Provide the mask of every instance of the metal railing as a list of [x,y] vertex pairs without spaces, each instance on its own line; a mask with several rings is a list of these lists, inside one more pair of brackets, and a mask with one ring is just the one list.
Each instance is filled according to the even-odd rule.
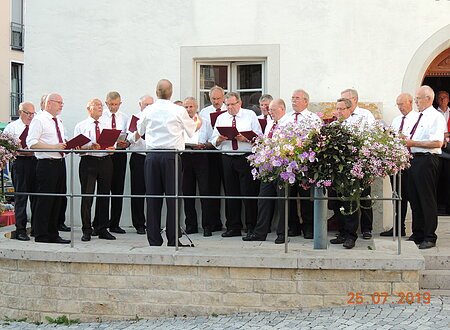
[[[69,183],[66,194],[45,193],[17,192],[13,194],[6,193],[5,195],[52,196],[68,197],[69,219],[71,230],[70,236],[71,240],[70,246],[74,248],[74,208],[73,204],[74,198],[89,197],[106,197],[143,198],[160,198],[175,199],[175,251],[179,250],[178,242],[179,236],[179,203],[179,199],[237,199],[241,200],[248,199],[254,199],[258,200],[265,199],[276,200],[281,199],[285,201],[285,234],[285,241],[284,245],[285,253],[288,253],[288,204],[289,200],[309,200],[314,201],[314,249],[327,249],[328,243],[327,226],[326,219],[327,209],[326,202],[329,200],[343,200],[339,197],[330,197],[325,195],[322,188],[318,189],[311,189],[311,193],[309,197],[289,196],[289,187],[287,184],[284,189],[284,196],[280,197],[276,196],[265,197],[255,196],[222,196],[195,195],[187,196],[179,194],[179,176],[175,175],[175,195],[147,195],[123,194],[119,195],[91,194],[75,194],[74,189],[74,155],[85,153],[92,153],[92,150],[64,150],[64,152],[69,154],[70,172],[68,176]],[[361,198],[361,200],[382,201],[392,201],[393,205],[393,227],[394,233],[393,240],[398,240],[397,249],[397,253],[401,255],[401,237],[400,233],[396,233],[395,221],[397,221],[397,228],[401,228],[400,224],[401,206],[401,172],[394,177],[392,188],[393,192],[391,197],[370,197]],[[174,153],[178,154],[187,153],[212,153],[243,154],[243,151],[228,151],[224,152],[217,150],[182,150],[184,151],[173,150],[95,150],[95,153]],[[55,149],[34,149],[33,152],[55,152]],[[178,173],[179,165],[179,159],[175,156],[175,173]],[[399,192],[396,191],[396,180],[399,180]],[[395,217],[396,205],[398,210],[397,219]]]

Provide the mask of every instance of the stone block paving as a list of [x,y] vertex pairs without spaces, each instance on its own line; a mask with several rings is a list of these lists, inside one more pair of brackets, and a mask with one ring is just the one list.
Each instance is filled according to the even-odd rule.
[[135,321],[116,321],[97,323],[82,323],[69,326],[46,324],[37,325],[23,322],[14,322],[0,321],[0,329],[62,329],[83,330],[106,329],[110,330],[179,329],[213,329],[217,330],[248,329],[264,330],[269,329],[394,329],[419,329],[423,330],[430,329],[450,329],[450,296],[437,296],[432,298],[430,304],[395,305],[391,304],[379,305],[358,305],[352,306],[277,312],[241,313],[240,314],[211,316],[159,318]]

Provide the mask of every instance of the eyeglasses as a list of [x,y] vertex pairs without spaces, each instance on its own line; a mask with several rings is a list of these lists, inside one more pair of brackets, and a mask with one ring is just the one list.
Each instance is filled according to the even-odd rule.
[[33,116],[37,113],[33,112],[29,112],[24,110],[21,110],[21,112],[29,116]]
[[240,102],[238,101],[234,102],[236,103],[230,103],[226,104],[227,107],[234,106],[238,104]]
[[413,99],[418,100],[423,99],[429,97],[427,96],[422,96],[420,97],[416,97]]
[[64,105],[64,102],[56,100],[48,100],[56,103],[57,103],[61,105]]

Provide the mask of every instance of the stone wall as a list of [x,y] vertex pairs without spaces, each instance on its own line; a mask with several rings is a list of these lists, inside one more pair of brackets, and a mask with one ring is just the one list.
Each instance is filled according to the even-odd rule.
[[72,319],[79,319],[83,321],[97,321],[101,320],[146,318],[158,316],[227,314],[238,312],[285,310],[291,309],[345,305],[350,302],[349,292],[360,292],[365,303],[373,303],[370,294],[377,292],[388,292],[388,302],[397,302],[396,292],[418,292],[419,275],[417,270],[400,271],[396,270],[354,270],[292,269],[188,266],[88,263],[20,260],[12,259],[0,259],[0,315],[15,319],[26,317],[28,321],[45,321],[45,316],[55,317],[65,315]]

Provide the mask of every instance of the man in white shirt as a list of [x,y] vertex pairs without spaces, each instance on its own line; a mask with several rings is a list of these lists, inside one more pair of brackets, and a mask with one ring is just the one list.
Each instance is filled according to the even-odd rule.
[[[62,151],[66,145],[63,138],[65,136],[62,122],[57,116],[62,110],[64,103],[62,98],[59,94],[51,93],[47,97],[44,111],[37,116],[31,121],[29,131],[27,138],[27,146],[31,149],[54,149],[56,152],[50,152],[36,151],[35,155],[37,159],[36,174],[37,185],[36,192],[43,193],[66,194],[66,176],[65,155]],[[63,197],[55,196],[37,196],[36,201],[34,220],[32,225],[35,237],[35,242],[68,244],[70,241],[60,237],[58,231],[58,222],[63,201]]]
[[[346,119],[346,122],[355,124],[358,123],[361,125],[371,125],[375,123],[375,119],[373,115],[369,110],[362,108],[358,107],[358,92],[354,89],[347,89],[341,92],[341,98],[345,98],[350,100],[352,104],[350,111],[350,117]],[[361,200],[360,230],[362,234],[362,239],[368,239],[372,238],[373,220],[373,215],[372,202],[369,200]],[[371,192],[371,187],[369,187],[361,193],[361,197],[366,197],[370,196]]]
[[[97,184],[97,194],[108,195],[110,191],[113,167],[111,155],[106,153],[97,153],[93,152],[80,154],[81,159],[79,165],[79,175],[82,194],[93,194]],[[74,133],[75,137],[81,134],[89,138],[90,142],[80,148],[84,150],[98,150],[102,147],[96,142],[104,127],[99,120],[103,111],[103,107],[102,102],[98,99],[91,99],[86,106],[89,114],[88,118],[80,122],[75,126]],[[95,216],[93,226],[100,239],[113,240],[116,238],[107,231],[109,216],[109,196],[107,197],[96,197]],[[91,240],[92,230],[91,215],[91,211],[94,198],[91,196],[82,196],[81,201],[82,237],[81,240],[85,242]]]
[[[191,119],[183,107],[173,104],[170,100],[173,91],[171,81],[163,79],[158,82],[156,90],[157,100],[151,105],[144,109],[141,118],[138,122],[136,136],[141,136],[145,134],[146,150],[185,150],[184,133],[190,138],[201,125],[201,121],[196,122]],[[180,158],[178,154],[170,152],[149,152],[146,157],[145,166],[146,195],[175,195],[176,189],[181,193],[181,166],[178,167],[178,173],[175,173],[175,157]],[[162,198],[147,197],[147,238],[151,246],[160,246],[164,243],[160,232],[161,224]],[[167,211],[166,224],[167,246],[176,246],[175,236],[176,232],[175,223],[175,199],[170,198],[166,200]],[[175,175],[180,176],[179,187],[175,188]],[[180,166],[182,160],[178,159]],[[183,246],[180,242],[178,246]]]
[[[211,139],[213,132],[213,126],[211,122],[211,113],[219,113],[226,110],[226,106],[224,104],[224,98],[225,92],[220,86],[213,86],[209,92],[209,97],[211,104],[200,111],[200,114],[202,122],[202,129],[205,133],[207,142],[203,145],[205,149],[215,150],[215,147],[208,141]],[[214,196],[221,196],[221,188],[223,181],[223,175],[222,162],[220,153],[210,153],[207,155],[208,159],[208,167],[209,195]],[[221,218],[221,199],[213,199],[211,202],[212,205],[211,214],[212,219],[210,221],[212,231],[221,231],[223,226],[223,222]],[[188,235],[191,232],[187,230]]]
[[[121,103],[121,97],[119,93],[115,91],[107,93],[105,104],[107,105],[108,109],[104,111],[100,121],[105,128],[122,130],[122,134],[126,134],[127,128],[126,126],[129,118],[129,116],[119,110]],[[111,188],[111,195],[122,195],[124,191],[127,157],[127,153],[115,153],[112,155],[113,169]],[[123,234],[126,232],[119,225],[122,212],[123,201],[123,197],[111,197],[111,206],[109,224],[110,231],[119,234]],[[126,149],[129,145],[128,141],[119,140],[116,145],[116,149]]]
[[[197,191],[197,184],[200,195],[207,196],[209,192],[208,171],[208,158],[206,153],[189,153],[188,151],[181,154],[183,173],[183,181],[182,185],[183,195],[188,196],[195,196]],[[198,227],[197,214],[195,206],[196,200],[191,198],[184,198],[184,206],[186,233],[194,233],[198,232]],[[211,214],[212,203],[213,199],[208,199],[202,198],[201,201],[203,237],[207,237],[212,236],[212,225],[211,221],[213,218]],[[206,134],[208,122],[202,122],[202,127],[190,138],[185,135],[186,150],[198,150],[202,149],[206,142]],[[197,112],[198,108],[198,104],[196,99],[192,97],[186,97],[183,104],[190,117],[195,121],[199,115]]]
[[437,110],[443,115],[446,122],[446,132],[444,144],[442,148],[442,153],[439,157],[439,175],[437,191],[438,212],[446,215],[450,214],[450,198],[447,197],[450,195],[450,146],[448,142],[450,141],[449,131],[450,125],[450,109],[448,105],[449,101],[449,93],[445,91],[439,91],[436,98],[438,106]]
[[[277,205],[279,217],[278,218],[277,241],[284,241],[284,233],[285,213],[284,200],[259,199],[258,202],[258,213],[256,226],[251,234],[241,238],[245,241],[265,241],[268,233],[270,229],[270,225],[274,214],[275,205]],[[281,130],[289,121],[288,115],[286,115],[286,107],[285,102],[281,99],[276,99],[270,102],[268,110],[273,119],[273,120],[266,128],[264,135],[269,138],[271,138],[275,130]],[[280,188],[278,180],[270,182],[261,182],[259,192],[259,197],[284,197],[284,188]]]
[[407,140],[407,145],[410,149],[413,157],[411,161],[410,174],[410,201],[412,212],[412,234],[408,239],[419,245],[419,249],[427,249],[435,246],[437,238],[436,232],[437,226],[437,211],[436,190],[438,175],[439,159],[446,129],[446,123],[442,115],[432,106],[434,98],[434,91],[428,86],[424,85],[417,89],[415,97],[415,102],[419,111],[419,116],[417,122],[413,127]]
[[[145,195],[145,180],[143,180],[144,173],[145,153],[132,152],[130,158],[129,165],[130,171],[131,191],[131,195]],[[132,223],[138,234],[142,235],[146,233],[145,228],[144,197],[133,197],[131,200],[131,211]],[[129,129],[132,118],[131,116],[126,126],[128,130],[127,140],[130,144],[129,150],[145,150],[145,140],[140,137],[135,141],[135,132],[129,131]],[[134,116],[140,119],[143,111],[146,107],[154,103],[153,97],[149,95],[145,95],[140,98],[139,103],[140,111],[136,114]]]
[[[299,215],[298,217],[297,201],[293,200],[289,202],[289,207],[288,236],[300,236],[302,231],[305,239],[313,239],[313,208],[314,202],[306,199],[300,199],[300,214],[302,221],[301,225]],[[288,115],[289,121],[300,125],[315,126],[320,124],[321,120],[318,115],[308,110],[309,100],[309,95],[304,89],[298,89],[293,91],[291,99],[292,107],[294,111]],[[289,195],[291,196],[309,197],[311,194],[311,189],[306,190],[296,184],[290,187]],[[280,235],[276,241],[277,244],[284,243],[284,235]]]
[[[406,136],[408,136],[412,128],[417,121],[419,114],[415,111],[413,111],[413,97],[408,93],[402,93],[397,97],[396,102],[397,106],[401,114],[393,119],[391,127],[395,131]],[[406,231],[405,222],[409,198],[408,194],[409,186],[409,169],[404,169],[401,174],[401,197],[402,199],[400,204],[401,210],[400,214],[401,222],[401,228],[397,228],[397,220],[395,220],[396,226],[396,231],[397,235],[406,236]],[[393,228],[392,228],[379,234],[381,236],[393,236]],[[395,215],[396,213],[395,219],[397,219],[397,215],[399,211],[396,203]],[[396,184],[396,191],[398,192],[400,187],[397,179]],[[392,188],[393,186],[393,178],[390,177]]]
[[[253,111],[241,108],[242,103],[239,94],[234,92],[230,92],[225,95],[225,103],[228,111],[220,115],[217,119],[213,134],[210,142],[218,149],[224,151],[242,151],[242,153],[226,153],[222,154],[222,162],[224,174],[224,180],[225,194],[228,196],[257,196],[259,188],[259,183],[253,179],[250,166],[246,158],[251,151],[252,146],[250,141],[240,133],[232,139],[219,133],[218,127],[235,127],[238,132],[252,131],[259,135],[262,134],[261,128],[256,115]],[[226,237],[241,236],[242,225],[241,216],[241,200],[237,199],[226,199],[226,232],[222,233],[222,237]],[[245,221],[247,229],[247,235],[250,235],[256,224],[257,212],[257,204],[256,200],[243,199],[245,210]]]
[[[36,175],[35,171],[37,163],[37,159],[32,152],[19,152],[16,158],[12,164],[12,180],[15,192],[34,193],[36,188]],[[33,104],[29,102],[24,102],[19,104],[19,119],[7,125],[2,133],[11,135],[18,139],[22,138],[21,142],[22,148],[26,148],[26,138],[28,134],[30,124],[35,115],[35,108]],[[27,222],[27,207],[28,195],[14,195],[14,207],[16,232],[15,239],[22,241],[28,241],[31,239],[27,234],[26,228]],[[31,218],[33,223],[33,214],[36,202],[36,196],[29,196],[31,212]]]

